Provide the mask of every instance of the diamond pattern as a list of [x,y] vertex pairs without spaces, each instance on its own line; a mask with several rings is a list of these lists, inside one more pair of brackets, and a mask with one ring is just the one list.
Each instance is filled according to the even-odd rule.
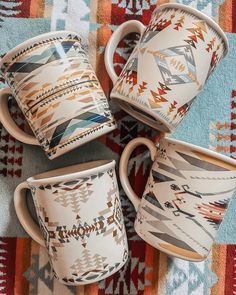
[[196,78],[196,68],[193,53],[190,45],[179,46],[173,47],[160,51],[159,52],[164,59],[159,57],[161,56],[156,54],[155,59],[158,67],[161,73],[163,79],[166,85],[173,85],[189,83],[195,82]]

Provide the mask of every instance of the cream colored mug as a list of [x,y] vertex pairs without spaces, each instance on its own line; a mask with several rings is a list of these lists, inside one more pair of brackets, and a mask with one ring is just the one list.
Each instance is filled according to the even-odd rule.
[[[65,31],[58,31],[40,35],[26,41],[12,49],[4,56],[0,62],[0,72],[10,87],[0,91],[0,120],[3,125],[12,136],[21,141],[28,144],[39,145],[42,147],[49,159],[55,158],[65,153],[115,129],[116,127],[115,121],[111,113],[107,99],[103,91],[96,75],[81,44],[80,38],[76,33]],[[8,94],[13,94],[32,130],[34,135],[27,134],[16,125],[9,112],[8,107]]]
[[[107,71],[114,85],[110,95],[119,105],[123,109],[132,116],[152,127],[163,132],[171,132],[175,130],[187,113],[196,97],[203,88],[206,82],[220,61],[227,54],[228,48],[228,42],[226,36],[219,26],[214,21],[204,14],[188,6],[180,4],[169,3],[160,6],[154,10],[149,23],[146,27],[138,21],[134,20],[128,21],[119,26],[117,30],[112,35],[107,45],[105,55],[105,62]],[[140,39],[133,51],[122,71],[119,78],[114,71],[113,56],[118,44],[123,37],[132,32],[140,33]]]
[[[37,242],[42,246],[46,247],[50,262],[55,276],[61,283],[69,285],[80,285],[92,283],[106,278],[116,272],[126,263],[128,256],[128,247],[115,170],[115,161],[104,160],[86,163],[63,168],[47,172],[28,178],[26,182],[19,184],[15,191],[14,198],[15,209],[20,222],[28,234]],[[26,192],[27,188],[31,190],[39,224],[39,226],[33,221],[26,204]]]
[[[134,205],[137,213],[134,227],[139,236],[152,246],[168,254],[184,259],[192,261],[200,261],[206,258],[210,250],[218,229],[225,215],[228,204],[236,189],[236,161],[230,158],[212,151],[185,142],[167,138],[162,138],[157,147],[152,141],[144,138],[138,138],[129,142],[125,148],[120,160],[120,179],[124,190]],[[142,198],[141,200],[132,189],[128,179],[127,170],[128,163],[130,156],[135,148],[140,145],[146,145],[149,149],[153,163]]]

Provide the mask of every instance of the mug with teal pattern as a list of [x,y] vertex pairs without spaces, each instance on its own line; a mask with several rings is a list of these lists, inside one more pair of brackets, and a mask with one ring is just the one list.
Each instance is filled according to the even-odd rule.
[[[82,46],[80,38],[76,33],[64,31],[58,31],[44,34],[33,38],[17,46],[4,56],[0,62],[0,73],[6,81],[9,87],[2,90],[0,94],[0,119],[3,125],[13,137],[25,143],[39,145],[41,145],[49,159],[55,158],[116,128],[116,124],[109,108],[108,102],[94,71]],[[14,122],[9,113],[8,106],[8,94],[13,94],[17,102],[35,135],[30,135],[21,130]]]

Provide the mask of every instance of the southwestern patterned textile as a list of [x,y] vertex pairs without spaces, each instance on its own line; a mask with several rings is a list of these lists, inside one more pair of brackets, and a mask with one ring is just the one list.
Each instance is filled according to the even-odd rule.
[[[139,136],[155,138],[156,133],[149,128],[139,123],[113,105],[115,116],[118,121],[118,128],[108,135],[101,138],[52,161],[48,160],[40,148],[22,144],[10,136],[3,127],[0,127],[0,245],[0,294],[15,295],[74,295],[114,295],[145,295],[149,294],[174,295],[192,294],[203,295],[230,295],[235,293],[236,225],[235,219],[236,203],[234,199],[229,205],[229,211],[222,224],[213,249],[207,260],[199,263],[195,263],[169,257],[143,242],[134,231],[133,224],[135,217],[134,209],[121,190],[123,210],[129,242],[129,260],[118,273],[96,284],[78,287],[70,287],[62,285],[54,279],[44,249],[27,237],[15,215],[12,199],[15,186],[30,176],[49,169],[89,160],[114,158],[118,161],[123,148],[130,140]],[[129,19],[137,19],[147,24],[156,5],[171,1],[140,0],[15,0],[2,0],[0,6],[0,53],[3,54],[16,45],[25,40],[41,33],[57,30],[71,30],[80,34],[86,51],[106,94],[111,90],[111,83],[105,70],[103,55],[107,41],[118,25]],[[193,6],[216,20],[227,33],[230,43],[230,52],[209,80],[204,90],[192,107],[188,115],[173,135],[173,137],[206,147],[236,158],[235,132],[236,128],[236,87],[234,82],[236,75],[235,59],[236,53],[236,4],[234,0],[180,0],[176,2]],[[148,155],[143,149],[139,149],[131,160],[130,177],[137,193],[141,196],[149,171]],[[135,43],[133,35],[122,42],[115,57],[116,70],[120,72]],[[28,129],[21,113],[14,100],[10,100],[11,113],[21,128]],[[143,165],[143,158],[147,159]]]

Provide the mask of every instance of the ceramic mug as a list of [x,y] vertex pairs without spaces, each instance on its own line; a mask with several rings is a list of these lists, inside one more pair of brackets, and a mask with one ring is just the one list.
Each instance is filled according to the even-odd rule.
[[[112,35],[107,45],[105,55],[105,62],[107,71],[113,83],[114,87],[111,92],[110,97],[116,100],[120,107],[132,116],[152,127],[163,132],[173,132],[185,116],[198,93],[202,90],[207,80],[222,58],[227,54],[228,48],[228,42],[224,33],[218,25],[211,19],[204,14],[188,6],[180,4],[164,4],[154,10],[149,23],[147,27],[138,21],[134,20],[128,21],[122,24]],[[115,74],[113,62],[113,56],[118,44],[123,37],[132,32],[140,33],[140,39],[133,51],[122,71],[119,77]]]
[[[48,254],[55,276],[60,282],[70,285],[81,285],[95,282],[105,278],[118,271],[125,263],[128,257],[128,251],[127,240],[119,195],[115,170],[115,161],[104,160],[102,161],[95,161],[54,170],[31,177],[25,182],[19,184],[14,193],[14,202],[17,215],[22,225],[28,234],[37,242],[41,245],[46,247]],[[26,192],[27,188],[31,190],[40,228],[33,220],[28,210],[26,203]]]
[[[226,212],[228,203],[236,189],[236,161],[223,155],[188,143],[168,138],[161,139],[157,147],[150,140],[143,138],[137,138],[128,143],[121,157],[120,164],[120,175],[121,183],[127,195],[134,204],[137,214],[134,227],[139,236],[152,246],[168,254],[184,259],[192,261],[200,261],[206,258],[210,250],[220,224]],[[153,163],[142,198],[141,200],[132,189],[127,176],[127,167],[130,156],[134,149],[140,145],[145,145],[149,148]]]
[[[42,146],[47,156],[52,159],[65,153],[116,128],[116,124],[109,108],[108,102],[92,67],[88,60],[87,56],[81,45],[81,41],[76,33],[64,31],[59,31],[40,35],[24,42],[13,49],[3,57],[0,63],[0,72],[10,87],[5,89],[0,92],[0,119],[3,125],[13,137],[25,143],[38,145]],[[34,134],[34,136],[25,133],[17,127],[10,115],[8,109],[8,98],[6,94],[11,94],[16,98],[17,102],[29,124]]]

